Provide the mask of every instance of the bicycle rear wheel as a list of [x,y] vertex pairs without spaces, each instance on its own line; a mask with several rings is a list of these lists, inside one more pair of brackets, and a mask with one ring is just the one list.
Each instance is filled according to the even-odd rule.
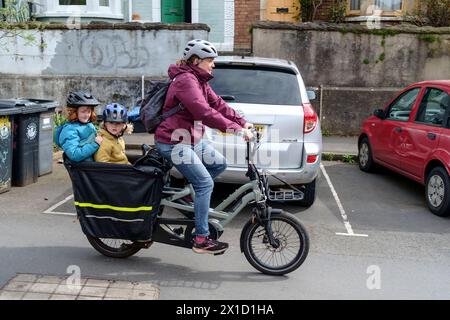
[[133,241],[118,239],[109,239],[99,238],[88,236],[86,236],[88,240],[92,247],[100,253],[106,256],[114,258],[127,258],[137,253],[141,248],[135,246]]
[[250,222],[243,228],[243,249],[245,256],[251,265],[262,273],[272,275],[283,275],[291,272],[297,269],[304,261],[308,255],[309,247],[309,238],[305,229],[299,221],[290,214],[284,212],[271,217],[272,236],[277,243],[277,248],[271,245],[264,226],[257,223],[254,224]]

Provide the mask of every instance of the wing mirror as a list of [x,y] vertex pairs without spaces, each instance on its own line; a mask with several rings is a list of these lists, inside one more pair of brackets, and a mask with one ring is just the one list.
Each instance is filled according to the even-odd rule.
[[383,109],[376,109],[373,114],[375,116],[380,119],[382,119],[382,120],[386,118],[386,115]]

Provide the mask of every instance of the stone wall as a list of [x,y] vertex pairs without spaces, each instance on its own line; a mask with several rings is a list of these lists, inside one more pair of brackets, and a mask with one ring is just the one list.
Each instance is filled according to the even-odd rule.
[[190,40],[196,38],[208,39],[209,27],[203,24],[189,24],[171,25],[156,23],[141,24],[137,23],[111,24],[107,23],[97,23],[86,25],[82,25],[80,29],[70,29],[64,25],[45,25],[43,30],[36,29],[26,30],[28,34],[34,35],[36,42],[28,45],[25,40],[21,38],[1,39],[3,44],[0,50],[0,74],[11,74],[27,76],[46,75],[71,75],[132,76],[165,76],[168,65],[181,57],[183,47]]
[[307,84],[314,86],[320,85],[370,87],[401,87],[417,81],[433,79],[448,79],[450,75],[450,28],[424,28],[395,26],[385,29],[369,29],[364,26],[356,25],[335,25],[324,23],[305,23],[300,25],[264,22],[253,25],[253,52],[255,56],[284,58],[294,61],[298,66]]
[[350,87],[336,87],[322,86],[321,89],[316,87],[310,88],[316,92],[317,99],[311,103],[319,115],[321,122],[322,130],[325,135],[329,134],[346,136],[357,135],[361,132],[361,124],[374,110],[383,108],[394,98],[396,94],[401,88],[372,88]]
[[[131,110],[136,105],[136,101],[141,97],[142,89],[142,81],[140,77],[117,77],[83,76],[26,76],[3,75],[0,79],[0,99],[21,97],[51,99],[57,101],[61,107],[64,107],[67,95],[69,91],[82,89],[89,90],[98,99],[101,104],[96,111],[100,112],[104,105],[111,102],[115,102],[123,104]],[[149,78],[146,78],[144,87],[147,87]]]
[[[325,116],[323,128],[331,134],[354,134],[359,132],[361,122],[375,107],[380,108],[390,101],[396,91],[412,83],[425,80],[450,79],[450,28],[420,28],[412,26],[395,26],[383,29],[372,29],[359,25],[316,23],[292,24],[268,22],[260,22],[253,26],[253,56],[288,59],[296,63],[307,86],[314,87],[324,86],[324,98],[322,102],[322,109]],[[327,115],[333,115],[331,119],[327,120]]]
[[81,25],[79,29],[70,29],[64,25],[49,25],[39,24],[26,32],[35,35],[35,42],[27,45],[23,38],[1,38],[2,33],[0,29],[0,98],[29,97],[55,99],[63,104],[68,91],[83,88],[90,90],[103,103],[114,101],[121,102],[131,107],[141,95],[141,76],[146,79],[167,77],[167,67],[181,57],[184,46],[189,40],[196,38],[208,39],[209,27],[203,24],[191,24],[169,25],[156,23],[148,24],[131,23],[119,24],[97,23],[86,25]]

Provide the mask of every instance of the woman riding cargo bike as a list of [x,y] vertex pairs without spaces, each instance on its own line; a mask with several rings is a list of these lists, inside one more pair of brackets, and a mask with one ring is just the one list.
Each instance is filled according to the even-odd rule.
[[[181,104],[182,109],[160,123],[155,133],[156,149],[144,148],[144,155],[131,166],[108,164],[95,164],[72,163],[65,157],[65,163],[73,182],[75,203],[82,228],[92,246],[106,256],[124,258],[132,255],[155,242],[159,242],[192,249],[195,253],[223,254],[228,247],[227,243],[218,241],[224,230],[224,226],[248,205],[252,205],[252,217],[243,228],[240,240],[240,246],[250,264],[263,273],[274,275],[282,275],[293,271],[301,265],[308,254],[309,244],[307,232],[296,218],[289,214],[267,206],[269,191],[268,177],[265,172],[260,173],[253,163],[253,157],[260,145],[259,134],[241,117],[219,97],[213,91],[207,82],[211,79],[217,50],[209,43],[202,40],[193,40],[188,43],[184,51],[184,59],[169,67],[169,76],[172,80],[165,101],[164,112]],[[203,140],[203,124],[213,128],[234,133],[243,137],[247,142],[247,158],[249,183],[240,187],[214,209],[210,208],[210,200],[214,184],[213,179],[224,171],[226,166],[224,157]],[[168,182],[169,170],[173,164],[190,183],[183,188],[172,188]],[[185,218],[163,218],[163,210],[167,207],[176,208]],[[112,195],[102,191],[100,180],[108,178],[108,191],[116,182],[119,189]],[[89,191],[78,183],[85,181],[87,185],[98,187]]]

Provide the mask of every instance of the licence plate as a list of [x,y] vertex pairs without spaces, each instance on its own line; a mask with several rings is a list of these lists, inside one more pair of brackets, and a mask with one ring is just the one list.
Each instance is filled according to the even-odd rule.
[[[261,137],[264,131],[265,131],[266,125],[254,124],[254,127],[259,133]],[[216,134],[222,136],[231,136],[234,134],[230,133],[225,133],[218,130],[216,130]]]
[[265,130],[266,126],[264,125],[254,124],[254,126],[257,131],[260,135],[261,137],[262,135]]

